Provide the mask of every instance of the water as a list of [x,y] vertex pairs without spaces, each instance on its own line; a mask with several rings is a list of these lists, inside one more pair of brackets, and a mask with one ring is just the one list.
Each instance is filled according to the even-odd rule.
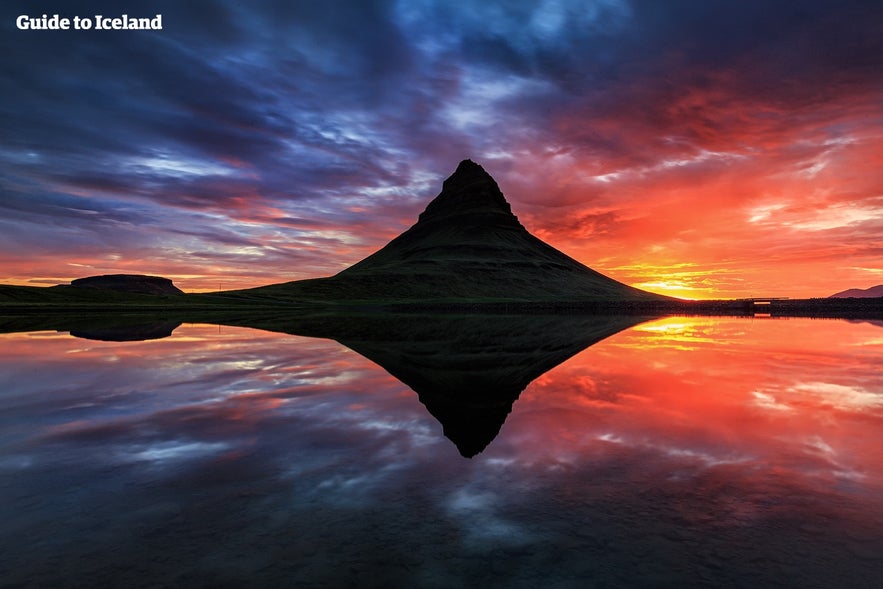
[[[499,318],[301,324],[291,330],[334,337],[342,342],[226,325],[174,324],[145,341],[100,341],[47,330],[0,335],[0,584],[4,587],[656,587],[711,586],[883,587],[883,326],[875,323],[801,319],[687,318],[512,319]],[[80,335],[121,340],[119,332],[79,330]]]

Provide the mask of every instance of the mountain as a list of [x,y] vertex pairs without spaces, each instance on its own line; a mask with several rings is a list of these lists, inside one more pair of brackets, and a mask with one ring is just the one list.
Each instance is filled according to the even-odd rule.
[[465,159],[444,183],[441,193],[429,203],[414,225],[375,253],[332,277],[292,282],[228,293],[238,297],[292,300],[405,301],[512,301],[529,302],[663,300],[667,298],[627,286],[593,270],[530,234],[516,217],[494,179],[480,165]]
[[865,289],[849,289],[832,295],[827,298],[870,298],[883,297],[883,285],[879,285]]

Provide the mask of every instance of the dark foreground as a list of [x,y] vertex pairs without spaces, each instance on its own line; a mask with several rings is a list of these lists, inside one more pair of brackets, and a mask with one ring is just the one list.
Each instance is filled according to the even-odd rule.
[[[759,314],[782,317],[805,317],[863,319],[883,319],[883,298],[836,298],[790,299],[770,298],[688,301],[666,298],[620,300],[554,299],[533,301],[497,299],[365,299],[354,293],[342,293],[322,290],[305,297],[292,296],[288,289],[275,290],[271,287],[249,291],[234,291],[198,294],[150,294],[65,286],[46,288],[0,285],[0,317],[10,318],[107,313],[118,315],[157,313],[187,321],[212,321],[219,318],[277,313],[286,315],[307,314],[329,314],[342,315],[367,312],[392,313],[465,313],[556,314],[638,315],[645,316],[682,315],[751,316]],[[322,283],[324,279],[315,281],[303,281],[295,284]]]

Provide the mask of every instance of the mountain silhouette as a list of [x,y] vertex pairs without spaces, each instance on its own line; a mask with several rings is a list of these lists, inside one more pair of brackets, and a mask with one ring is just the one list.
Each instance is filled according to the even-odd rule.
[[378,251],[332,277],[298,281],[227,293],[234,296],[294,300],[433,301],[513,301],[528,302],[662,300],[667,298],[630,287],[593,270],[530,234],[518,220],[495,181],[481,166],[470,160],[464,160],[444,183],[441,193],[429,203],[414,225]]
[[879,285],[865,289],[854,288],[839,292],[832,295],[828,298],[872,298],[883,297],[883,285]]
[[76,288],[87,288],[116,291],[120,292],[159,295],[179,295],[184,293],[173,284],[172,280],[162,277],[142,275],[122,274],[92,276],[73,280],[69,286]]

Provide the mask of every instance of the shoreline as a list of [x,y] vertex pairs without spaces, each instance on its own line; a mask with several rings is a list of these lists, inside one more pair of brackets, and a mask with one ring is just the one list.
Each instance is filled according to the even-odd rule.
[[691,315],[765,317],[813,317],[839,319],[883,319],[883,298],[803,299],[747,299],[692,301],[493,301],[361,301],[357,300],[299,301],[264,299],[235,299],[219,295],[182,295],[176,296],[139,297],[134,301],[125,296],[111,297],[106,300],[84,301],[0,302],[0,317],[23,317],[41,315],[85,314],[98,316],[119,315],[148,315],[203,316],[212,314],[257,315],[272,313],[351,315],[364,314],[420,314],[603,315]]

